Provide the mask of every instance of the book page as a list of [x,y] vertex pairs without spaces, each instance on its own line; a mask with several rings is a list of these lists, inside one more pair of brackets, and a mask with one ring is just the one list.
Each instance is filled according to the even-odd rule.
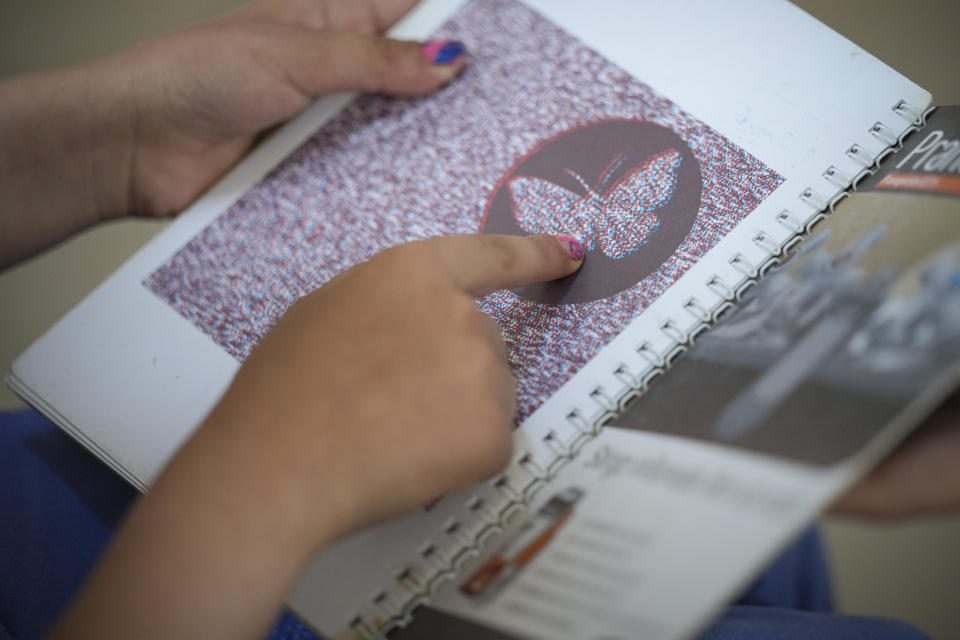
[[733,453],[721,459],[704,444],[671,442],[665,438],[609,426],[539,492],[529,511],[516,515],[502,531],[488,541],[486,552],[464,563],[459,578],[443,586],[425,609],[417,611],[411,625],[388,635],[393,640],[412,640],[443,637],[482,640],[530,638],[569,640],[588,638],[671,640],[692,637],[725,600],[744,587],[783,542],[807,523],[804,515],[822,500],[822,479],[802,468],[777,465],[758,457]]

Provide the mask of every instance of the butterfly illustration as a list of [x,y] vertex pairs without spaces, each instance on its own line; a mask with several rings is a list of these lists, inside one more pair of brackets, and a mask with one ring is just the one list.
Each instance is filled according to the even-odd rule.
[[581,185],[586,195],[578,194],[548,180],[525,176],[513,177],[508,184],[514,215],[518,223],[527,233],[545,233],[577,236],[588,252],[598,246],[608,257],[615,259],[623,258],[647,243],[651,234],[659,228],[660,220],[655,212],[670,200],[677,185],[682,156],[676,148],[670,148],[651,157],[608,186],[610,179],[623,164],[625,155],[619,154],[597,179],[598,190],[592,189],[582,177],[570,169],[563,170]]

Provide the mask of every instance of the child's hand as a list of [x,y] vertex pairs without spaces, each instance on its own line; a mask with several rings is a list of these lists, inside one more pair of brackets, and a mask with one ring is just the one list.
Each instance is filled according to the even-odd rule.
[[51,637],[76,639],[260,638],[302,569],[319,548],[357,528],[412,509],[498,471],[508,461],[515,399],[514,383],[496,325],[476,308],[474,298],[496,289],[558,278],[577,270],[583,253],[574,242],[547,236],[453,236],[393,248],[349,270],[295,304],[248,357],[225,396],[135,509],[91,580]]
[[[569,243],[551,236],[453,236],[393,248],[344,273],[294,305],[272,329],[245,362],[225,397],[209,419],[212,437],[242,441],[246,450],[237,454],[260,472],[272,470],[286,495],[303,501],[303,508],[322,518],[321,528],[335,522],[336,535],[425,504],[437,496],[488,477],[506,464],[511,447],[511,429],[515,408],[515,387],[497,325],[476,308],[475,298],[498,289],[558,278],[574,272],[581,263],[569,252]],[[314,510],[318,493],[324,495],[324,508]]]

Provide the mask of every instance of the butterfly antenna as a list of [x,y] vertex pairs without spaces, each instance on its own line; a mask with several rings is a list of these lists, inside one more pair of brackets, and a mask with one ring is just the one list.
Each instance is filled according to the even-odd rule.
[[623,165],[625,154],[620,153],[607,165],[601,173],[598,179],[598,186],[603,189],[614,173]]
[[564,171],[571,176],[581,185],[588,195],[592,198],[597,198],[599,197],[589,186],[579,174],[570,169],[564,169]]

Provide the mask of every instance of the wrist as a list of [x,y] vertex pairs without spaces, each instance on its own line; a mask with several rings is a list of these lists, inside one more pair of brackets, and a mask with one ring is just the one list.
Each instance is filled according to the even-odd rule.
[[[229,396],[212,413],[177,458],[184,462],[195,460],[206,466],[206,474],[220,479],[219,487],[230,487],[229,496],[224,492],[224,500],[233,504],[237,513],[242,513],[251,529],[267,528],[298,564],[303,564],[317,552],[349,532],[352,520],[348,510],[355,505],[342,474],[337,471],[338,462],[333,453],[336,447],[327,447],[292,436],[298,441],[291,446],[290,418],[282,410],[266,419],[230,401]],[[217,490],[216,484],[207,487]]]
[[92,215],[97,223],[133,213],[132,166],[136,143],[137,104],[134,77],[121,61],[122,56],[114,56],[80,66],[76,70],[84,89],[85,104],[82,128],[86,131],[86,147],[83,154],[89,164],[89,175],[92,198]]
[[125,214],[129,203],[129,156],[132,148],[133,116],[129,90],[120,74],[112,73],[108,64],[93,63],[9,78],[0,84],[0,181],[5,186],[0,194],[0,266],[13,263],[62,240],[71,234],[100,221]]

